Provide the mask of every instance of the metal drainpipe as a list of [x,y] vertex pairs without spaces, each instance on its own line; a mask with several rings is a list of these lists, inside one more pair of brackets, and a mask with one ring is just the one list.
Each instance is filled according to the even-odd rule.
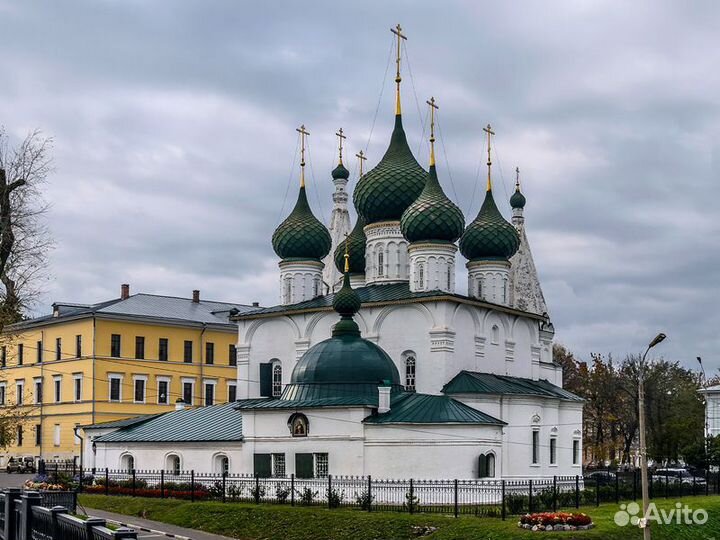
[[[93,425],[96,421],[96,373],[96,316],[93,312],[92,337],[92,355],[91,359],[92,373],[92,386],[91,409],[91,422]],[[84,385],[84,380],[82,384]]]
[[40,407],[40,413],[39,418],[40,431],[39,452],[41,460],[43,456],[43,437],[44,433],[43,418],[43,410],[45,398],[46,398],[44,374],[45,353],[44,349],[45,343],[45,334],[44,330],[41,330],[41,344],[39,353],[42,360],[40,363],[41,394]]
[[204,369],[203,367],[205,359],[204,354],[205,353],[204,340],[203,342],[205,332],[207,328],[207,323],[202,323],[203,327],[200,336],[200,379],[198,385],[200,389],[200,396],[199,403],[202,404],[203,403],[204,393],[203,379]]

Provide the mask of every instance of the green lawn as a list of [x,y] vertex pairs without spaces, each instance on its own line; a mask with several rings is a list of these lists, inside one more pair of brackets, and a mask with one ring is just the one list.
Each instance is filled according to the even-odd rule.
[[[533,538],[596,539],[641,539],[643,534],[635,526],[619,527],[612,521],[618,507],[613,504],[580,508],[593,518],[597,527],[589,531],[546,533],[532,532],[518,529],[516,517],[504,521],[493,518],[460,517],[420,514],[411,515],[400,513],[378,512],[369,513],[356,510],[329,510],[324,508],[209,502],[190,503],[185,501],[94,495],[82,495],[79,501],[83,506],[121,513],[206,531],[245,540],[348,540],[403,539],[418,538],[414,526],[438,527],[435,532],[425,537],[434,540]],[[653,539],[670,540],[720,540],[720,496],[692,497],[681,500],[693,509],[704,508],[709,514],[709,521],[703,526],[663,525],[653,527]],[[676,500],[656,500],[659,508],[672,509]]]

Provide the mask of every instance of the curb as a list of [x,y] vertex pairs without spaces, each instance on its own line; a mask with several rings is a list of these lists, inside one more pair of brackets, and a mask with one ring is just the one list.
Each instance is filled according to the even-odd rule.
[[106,521],[117,525],[122,527],[126,527],[134,529],[138,531],[146,532],[156,534],[162,535],[166,537],[181,540],[192,540],[190,537],[168,533],[164,531],[155,530],[140,526],[129,523],[125,523],[121,522],[111,519],[106,519]]

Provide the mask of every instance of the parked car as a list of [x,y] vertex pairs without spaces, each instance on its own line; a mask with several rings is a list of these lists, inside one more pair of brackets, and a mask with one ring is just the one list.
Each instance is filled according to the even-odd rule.
[[8,462],[6,468],[6,473],[32,473],[36,472],[34,457],[28,456],[24,457],[18,458],[11,457]]
[[653,482],[674,484],[699,485],[706,485],[706,479],[699,476],[693,476],[690,472],[685,469],[679,468],[670,468],[666,469],[657,469],[652,476]]
[[617,475],[614,472],[606,470],[598,470],[585,474],[584,477],[586,481],[590,480],[591,485],[599,484],[600,485],[615,484]]

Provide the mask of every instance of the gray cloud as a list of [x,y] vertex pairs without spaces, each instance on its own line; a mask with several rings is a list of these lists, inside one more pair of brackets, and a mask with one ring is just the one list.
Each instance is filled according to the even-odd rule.
[[[715,26],[720,10],[712,1],[689,5],[652,1],[620,5],[605,2],[475,3],[364,2],[360,4],[275,2],[264,6],[223,2],[0,2],[3,69],[0,78],[0,120],[16,138],[37,126],[56,138],[56,171],[49,186],[50,225],[58,242],[42,312],[52,300],[92,301],[114,296],[120,282],[129,281],[135,290],[182,295],[200,287],[205,297],[271,304],[277,300],[277,266],[269,241],[275,226],[295,201],[297,172],[292,170],[298,124],[305,123],[311,131],[311,205],[327,220],[331,209],[329,171],[334,163],[334,130],[343,125],[353,154],[367,145],[392,41],[388,28],[400,20],[410,37],[407,45],[412,76],[405,69],[403,91],[406,130],[420,163],[426,162],[426,144],[422,142],[423,101],[433,94],[440,104],[440,176],[447,192],[459,200],[469,222],[481,203],[475,175],[483,162],[481,126],[491,121],[497,130],[496,193],[503,200],[512,188],[512,169],[519,164],[528,201],[526,213],[528,232],[559,338],[583,357],[592,352],[635,353],[661,328],[671,337],[657,352],[691,365],[698,354],[714,369],[718,368],[720,221],[716,210],[720,124],[720,50]],[[392,65],[368,148],[371,166],[384,152],[392,122]]]

